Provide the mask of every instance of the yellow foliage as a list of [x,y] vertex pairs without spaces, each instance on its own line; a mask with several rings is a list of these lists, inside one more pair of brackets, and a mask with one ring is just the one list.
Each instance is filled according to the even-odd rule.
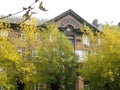
[[[83,65],[82,71],[81,69],[82,75],[85,79],[86,80],[90,81],[90,86],[91,84],[94,88],[99,87],[103,87],[107,84],[110,84],[112,86],[119,87],[119,83],[120,81],[119,77],[120,73],[119,70],[120,72],[120,64],[119,66],[120,60],[120,27],[114,26],[105,25],[103,29],[104,30],[98,33],[100,34],[96,34],[93,36],[92,34],[92,40],[90,37],[91,47],[93,48],[89,49],[92,51],[90,52],[94,52],[96,53],[89,54],[87,59]],[[98,38],[100,41],[100,43],[98,43]],[[89,35],[91,35],[90,33]],[[94,87],[95,86],[97,87]]]

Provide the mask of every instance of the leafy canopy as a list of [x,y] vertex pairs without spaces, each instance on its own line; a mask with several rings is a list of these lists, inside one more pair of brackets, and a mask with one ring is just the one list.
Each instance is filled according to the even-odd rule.
[[81,71],[82,75],[87,82],[88,80],[90,87],[93,89],[91,90],[99,88],[104,90],[108,89],[113,90],[117,89],[116,90],[120,89],[120,64],[119,66],[120,60],[120,29],[119,27],[113,26],[105,25],[103,31],[98,34],[94,35],[94,36],[91,40],[92,49],[91,50],[89,56],[88,54],[88,59],[84,61],[83,66]]

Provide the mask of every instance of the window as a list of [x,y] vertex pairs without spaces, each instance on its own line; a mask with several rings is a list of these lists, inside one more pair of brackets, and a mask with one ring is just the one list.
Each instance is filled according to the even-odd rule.
[[68,35],[70,36],[67,36],[71,44],[74,46],[75,42],[74,40],[74,36]]
[[47,88],[46,84],[36,83],[34,86],[34,90],[46,90],[46,86]]
[[90,86],[88,85],[84,85],[84,89],[86,90],[90,90]]
[[37,33],[35,33],[35,41],[39,41],[40,39],[40,35]]
[[53,42],[53,38],[50,34],[49,38],[50,42]]
[[0,32],[0,36],[8,37],[8,31],[4,30],[5,31],[1,30]]
[[86,50],[75,50],[75,52],[78,56],[80,61],[85,60],[86,59],[86,55],[88,55],[88,51]]
[[25,40],[25,34],[23,33],[19,33],[19,36],[20,40]]
[[76,39],[76,42],[81,42],[81,41],[80,37],[79,39]]
[[32,57],[38,57],[38,50],[33,49],[32,52]]
[[98,45],[103,45],[103,43],[101,39],[99,37],[98,39]]
[[25,50],[24,49],[24,48],[19,47],[18,49],[18,53],[22,56],[23,55]]
[[68,32],[72,32],[73,31],[73,27],[71,25],[67,25],[66,28],[67,33]]
[[83,37],[83,41],[82,39],[83,45],[85,45],[89,46],[90,45],[89,38],[87,37]]
[[40,83],[36,83],[34,87],[34,90],[40,90]]

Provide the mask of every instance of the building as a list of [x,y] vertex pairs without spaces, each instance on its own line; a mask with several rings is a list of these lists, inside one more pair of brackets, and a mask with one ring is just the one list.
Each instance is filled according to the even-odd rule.
[[[73,45],[75,53],[77,53],[79,56],[80,61],[83,60],[84,60],[85,56],[88,52],[90,44],[89,39],[88,37],[83,37],[83,32],[81,31],[84,26],[84,24],[85,24],[96,32],[97,31],[99,31],[95,26],[89,23],[73,11],[73,10],[70,9],[66,11],[54,18],[50,20],[44,20],[42,19],[38,20],[38,26],[45,25],[42,23],[50,22],[48,21],[53,21],[58,25],[58,29],[62,32],[65,33],[72,45]],[[22,21],[22,18],[14,17],[10,17],[12,18],[7,18],[6,21],[9,21],[11,24],[13,28],[17,25],[15,24]],[[17,34],[12,36],[18,37],[17,36],[19,37],[19,35],[21,40],[25,38],[24,37],[25,35],[19,32],[14,31],[16,32],[13,34]],[[9,33],[7,32],[1,32],[1,34],[7,37]],[[19,48],[18,52],[19,51],[21,54],[24,51],[23,48]]]
[[89,23],[73,11],[73,10],[70,9],[68,10],[56,17],[52,19],[58,26],[58,29],[62,32],[64,32],[73,46],[75,51],[75,54],[76,52],[79,56],[79,59],[82,60],[84,60],[86,54],[88,54],[89,47],[90,45],[89,38],[87,37],[83,37],[83,32],[81,31],[84,26],[84,24],[85,24],[96,32],[96,31],[100,31],[98,29],[91,24]]
[[[58,25],[58,29],[66,35],[73,46],[74,47],[74,51],[77,55],[78,54],[80,62],[81,61],[85,59],[85,55],[87,55],[89,50],[90,46],[89,38],[87,37],[83,37],[82,27],[83,29],[84,25],[85,24],[96,32],[96,31],[100,31],[99,30],[85,20],[73,11],[73,10],[70,9],[68,10],[54,18],[50,20],[49,21],[53,21]],[[16,37],[20,37],[20,40],[23,41],[24,41],[25,36],[24,33],[22,33],[15,31],[13,35],[12,36]],[[24,50],[24,48],[21,48],[19,45],[18,50],[18,52],[21,54],[23,54]],[[13,25],[13,28],[14,26],[18,21],[19,23],[21,19],[17,19],[17,21],[12,20],[11,25]],[[3,32],[5,33],[0,32],[2,36],[3,34],[6,37],[8,37],[8,32]],[[35,52],[36,54],[35,50],[31,51],[33,52],[33,56],[36,56]],[[41,26],[41,24],[44,24],[42,23],[41,23],[37,26]],[[45,20],[44,23],[49,22]],[[36,87],[35,90],[38,90]]]

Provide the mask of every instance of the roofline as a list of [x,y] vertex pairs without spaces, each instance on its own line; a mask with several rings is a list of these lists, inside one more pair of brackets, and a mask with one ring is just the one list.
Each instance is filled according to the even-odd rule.
[[70,9],[66,11],[52,19],[49,21],[57,21],[68,14],[69,13],[71,13],[74,17],[75,18],[79,21],[79,20],[83,22],[81,23],[85,23],[88,27],[89,26],[97,31],[100,31],[98,29],[88,22],[76,13],[71,9]]

